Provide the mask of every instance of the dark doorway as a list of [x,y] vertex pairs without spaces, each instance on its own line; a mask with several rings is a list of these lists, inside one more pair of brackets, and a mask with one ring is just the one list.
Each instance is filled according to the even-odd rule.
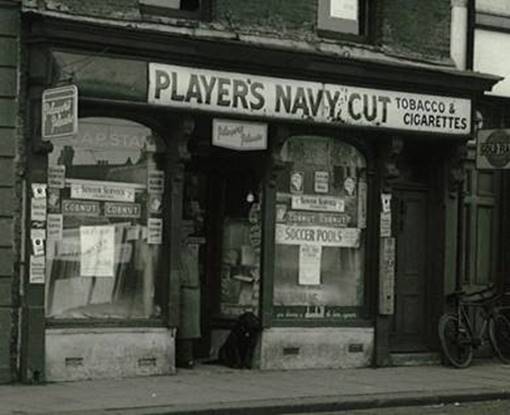
[[391,348],[393,352],[416,352],[426,350],[426,272],[427,250],[427,192],[422,190],[398,190],[394,195],[395,199],[393,205],[395,209],[395,232],[397,248],[396,253],[395,297],[395,310],[393,322],[391,341]]

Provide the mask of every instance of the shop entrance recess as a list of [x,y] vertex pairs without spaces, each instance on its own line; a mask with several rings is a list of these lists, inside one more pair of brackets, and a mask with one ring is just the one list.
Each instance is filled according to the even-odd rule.
[[402,190],[395,191],[395,230],[397,249],[395,285],[395,311],[393,319],[391,341],[391,348],[393,352],[416,352],[425,350],[426,316],[426,301],[427,221],[427,194],[425,190]]

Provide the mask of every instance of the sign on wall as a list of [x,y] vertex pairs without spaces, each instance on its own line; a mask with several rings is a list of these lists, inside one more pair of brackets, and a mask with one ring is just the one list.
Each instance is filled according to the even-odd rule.
[[403,92],[355,87],[351,86],[268,77],[163,64],[149,63],[149,79],[148,102],[152,104],[182,108],[189,108],[217,112],[268,117],[283,119],[308,121],[404,130],[465,135],[471,133],[471,100],[445,96],[417,94]]
[[42,127],[41,134],[43,139],[47,140],[55,138],[70,136],[75,135],[78,130],[78,90],[75,84],[63,87],[48,89],[43,92],[42,99]]
[[476,165],[478,169],[510,169],[510,130],[500,129],[498,130],[479,130],[477,139]]
[[245,122],[221,119],[213,119],[213,129],[212,144],[215,146],[241,151],[246,151],[265,150],[267,147],[267,124],[263,123]]

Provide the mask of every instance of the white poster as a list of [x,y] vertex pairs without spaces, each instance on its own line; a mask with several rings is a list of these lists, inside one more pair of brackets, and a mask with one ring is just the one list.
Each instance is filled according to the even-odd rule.
[[291,208],[297,210],[321,211],[330,212],[336,212],[341,213],[345,211],[345,200],[340,198],[332,197],[328,196],[306,195],[292,196],[292,201]]
[[329,172],[325,171],[315,171],[314,176],[314,191],[317,193],[329,193]]
[[306,244],[304,245],[300,245],[299,258],[299,285],[320,285],[321,256],[322,252],[322,247],[317,245],[310,245]]
[[34,221],[42,221],[42,222],[46,221],[47,209],[47,203],[46,198],[37,198],[33,197],[31,200],[31,220]]
[[83,277],[114,277],[114,267],[115,263],[114,259],[115,245],[115,227],[110,225],[104,226],[80,226],[80,275]]
[[336,18],[351,20],[358,20],[358,0],[330,0],[330,16]]
[[319,226],[307,226],[280,224],[276,224],[275,240],[277,244],[294,245],[313,245],[327,247],[359,248],[360,242],[361,230],[357,228],[338,228]]
[[392,212],[381,212],[380,217],[380,237],[383,238],[387,237],[391,237],[392,218],[391,213]]
[[163,224],[163,220],[159,218],[148,218],[148,244],[162,244]]

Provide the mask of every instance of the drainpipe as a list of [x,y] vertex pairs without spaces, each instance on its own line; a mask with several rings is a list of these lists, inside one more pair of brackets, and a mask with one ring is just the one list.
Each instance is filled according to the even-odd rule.
[[458,70],[466,70],[468,23],[468,0],[451,0],[451,16],[450,39],[450,54],[455,64]]

